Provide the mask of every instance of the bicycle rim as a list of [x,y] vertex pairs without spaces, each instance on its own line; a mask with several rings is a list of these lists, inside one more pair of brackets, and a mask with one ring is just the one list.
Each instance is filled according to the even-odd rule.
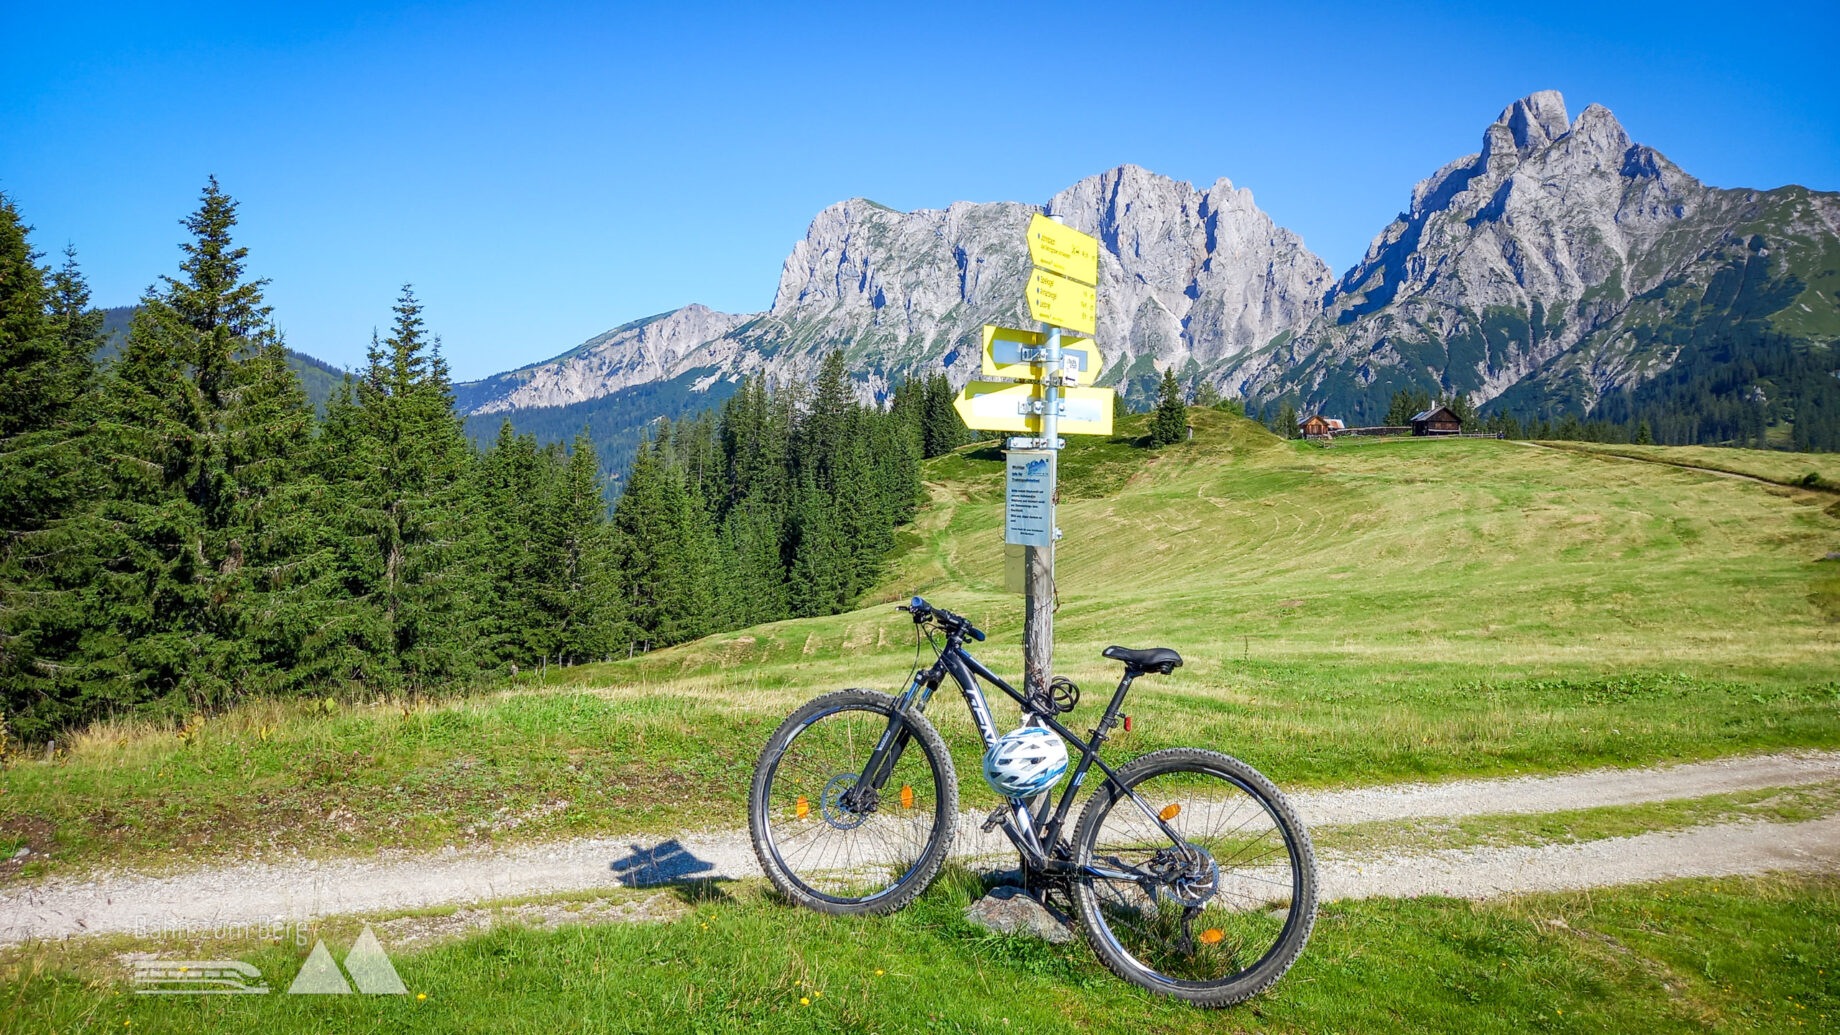
[[764,798],[766,846],[781,873],[804,893],[838,904],[865,904],[891,894],[920,872],[940,826],[940,768],[921,737],[910,731],[903,749],[882,786],[868,793],[852,792],[883,733],[908,727],[890,724],[891,713],[865,704],[845,704],[818,713],[794,730],[768,776]]
[[1154,772],[1133,783],[1137,795],[1182,838],[1182,849],[1127,796],[1111,803],[1090,839],[1089,861],[1095,866],[1152,877],[1144,882],[1083,877],[1097,936],[1147,985],[1199,992],[1240,983],[1286,947],[1287,933],[1308,922],[1314,899],[1305,886],[1306,851],[1297,833],[1260,790],[1232,773],[1193,767]]

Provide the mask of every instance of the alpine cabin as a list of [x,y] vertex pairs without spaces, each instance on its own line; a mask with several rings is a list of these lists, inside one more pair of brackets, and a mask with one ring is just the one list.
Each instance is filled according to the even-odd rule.
[[1447,406],[1438,405],[1414,415],[1411,419],[1412,432],[1414,436],[1458,435],[1461,431],[1461,421]]

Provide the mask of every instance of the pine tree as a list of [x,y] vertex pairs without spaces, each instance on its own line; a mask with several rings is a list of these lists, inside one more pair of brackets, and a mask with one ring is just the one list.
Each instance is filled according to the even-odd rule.
[[941,372],[928,377],[924,384],[921,408],[922,454],[926,459],[942,455],[973,439],[963,422],[954,406],[957,395],[946,375]]
[[90,356],[99,342],[100,316],[90,309],[88,291],[70,248],[63,268],[51,273],[38,265],[15,206],[0,194],[0,482],[0,707],[17,735],[35,737],[85,715],[86,654],[93,645],[93,589],[98,568],[112,538],[110,529],[95,518],[94,501],[103,489],[89,456],[95,411],[87,394],[94,376]]
[[597,454],[585,430],[576,438],[548,500],[547,563],[543,563],[543,627],[555,637],[544,652],[577,662],[611,655],[622,631],[617,564]]
[[428,333],[412,289],[406,284],[396,305],[392,334],[381,342],[373,337],[366,370],[352,385],[351,400],[330,406],[319,464],[339,518],[341,580],[350,604],[339,624],[347,633],[326,645],[346,678],[389,686],[421,687],[471,674],[479,660],[476,630],[485,591],[468,576],[484,537],[469,488],[472,454],[453,406],[448,374],[437,343]]
[[126,538],[108,579],[109,627],[121,638],[118,704],[159,699],[176,708],[211,706],[263,685],[289,662],[265,654],[276,634],[264,596],[284,580],[297,513],[281,503],[311,432],[303,393],[288,366],[261,295],[265,281],[244,278],[247,251],[231,242],[236,205],[211,179],[196,212],[183,221],[193,238],[184,243],[180,278],[166,277],[143,298],[107,393],[102,429],[115,485],[104,515]]
[[1186,437],[1187,417],[1187,407],[1183,397],[1183,388],[1172,363],[1164,372],[1159,387],[1159,399],[1150,427],[1152,444],[1165,445],[1182,441]]
[[1642,420],[1639,424],[1633,440],[1634,444],[1645,445],[1652,444],[1654,440],[1649,424],[1647,420]]
[[1281,437],[1288,439],[1296,437],[1298,421],[1297,411],[1294,405],[1289,399],[1285,399],[1279,407],[1272,430]]

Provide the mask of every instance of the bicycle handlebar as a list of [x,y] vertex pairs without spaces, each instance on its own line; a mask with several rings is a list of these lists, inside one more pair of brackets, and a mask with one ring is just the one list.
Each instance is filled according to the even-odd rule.
[[917,624],[932,618],[948,631],[959,631],[979,642],[985,641],[985,634],[966,619],[945,609],[932,606],[920,597],[914,596],[908,605],[899,605],[898,609],[912,613]]

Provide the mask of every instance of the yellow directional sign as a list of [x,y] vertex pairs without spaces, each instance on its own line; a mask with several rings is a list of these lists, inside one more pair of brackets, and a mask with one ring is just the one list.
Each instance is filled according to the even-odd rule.
[[1034,269],[1031,273],[1026,289],[1026,300],[1032,318],[1053,325],[1089,334],[1095,332],[1097,295],[1095,289],[1041,269]]
[[[1038,379],[1046,373],[1038,356],[1040,350],[1046,347],[1047,333],[984,325],[983,330],[982,374],[989,376],[1023,379]],[[1102,365],[1102,357],[1091,339],[1062,336],[1062,372],[1073,374],[1079,385],[1090,385],[1096,378]]]
[[1096,285],[1099,245],[1093,237],[1065,226],[1037,213],[1032,217],[1028,230],[1028,240],[1032,264],[1089,285]]
[[1069,387],[1061,389],[1062,407],[1057,429],[1060,434],[1112,435],[1112,423],[1114,390],[1110,388]]
[[[1044,386],[1038,382],[1000,383],[974,381],[967,384],[953,404],[967,427],[971,429],[1041,434],[1042,413],[1045,409]],[[1112,429],[1113,389],[1071,387],[1061,389],[1060,412],[1057,431],[1061,434],[1111,435]]]

